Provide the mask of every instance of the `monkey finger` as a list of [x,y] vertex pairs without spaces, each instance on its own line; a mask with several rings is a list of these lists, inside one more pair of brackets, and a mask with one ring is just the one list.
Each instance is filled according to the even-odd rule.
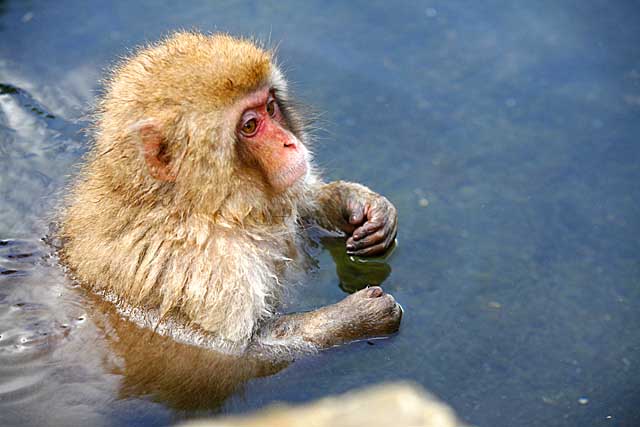
[[347,245],[347,251],[356,251],[377,244],[382,241],[386,238],[386,234],[384,229],[383,229],[375,232],[375,233],[368,235],[364,238],[360,240],[356,241],[348,242]]
[[348,208],[348,215],[349,213],[348,223],[352,225],[359,225],[364,221],[365,217],[365,210],[363,204],[349,203]]
[[[374,238],[368,245],[364,245],[361,247],[355,247],[351,250],[348,249],[347,254],[352,255],[369,256],[386,252],[392,245],[397,235],[397,220],[393,220],[393,224],[387,223],[384,228],[373,235],[383,236],[384,240],[382,243],[377,243],[377,238],[373,242]],[[373,251],[369,251],[368,249],[376,247]],[[364,241],[361,241],[357,244],[360,244]],[[381,249],[377,247],[381,245]],[[348,242],[348,244],[352,242]]]
[[387,251],[394,243],[396,239],[396,233],[395,233],[388,235],[384,243],[384,250]]
[[372,256],[384,254],[391,246],[395,240],[396,234],[387,234],[383,242],[354,252],[354,253],[350,255],[365,256]]
[[370,256],[379,255],[385,252],[387,248],[384,241],[382,243],[352,252],[348,252],[348,255],[359,256],[365,257]]
[[396,213],[392,210],[385,224],[385,228],[387,232],[387,233],[391,238],[392,239],[396,237],[398,226],[398,218]]
[[398,222],[397,217],[398,216],[394,217],[393,222],[390,228],[390,232],[388,234],[390,237],[391,241],[396,238],[398,229]]
[[355,230],[352,235],[354,240],[359,240],[368,235],[380,229],[385,224],[382,220],[373,219],[368,221],[363,225]]

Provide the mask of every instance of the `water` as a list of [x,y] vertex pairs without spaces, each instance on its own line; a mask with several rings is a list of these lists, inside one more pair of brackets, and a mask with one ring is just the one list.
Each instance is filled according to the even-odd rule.
[[[300,402],[386,380],[409,379],[422,385],[452,406],[463,419],[478,426],[640,426],[640,112],[640,5],[633,2],[450,2],[279,2],[273,5],[238,2],[42,2],[0,1],[0,84],[0,117],[0,381],[0,422],[4,425],[163,425],[202,414],[246,412],[274,401]],[[113,332],[130,328],[65,276],[41,241],[70,175],[87,147],[82,129],[105,67],[129,48],[178,28],[227,31],[272,40],[300,98],[324,113],[316,157],[328,179],[347,179],[365,183],[393,200],[400,212],[399,246],[391,258],[371,267],[406,310],[401,332],[390,340],[350,345],[298,361],[269,376],[254,378],[202,408],[193,408],[180,399],[199,385],[170,376],[139,379],[129,349],[118,346]],[[318,254],[319,265],[291,309],[305,309],[336,301],[345,296],[328,248]],[[195,370],[202,355],[186,355],[184,365]],[[342,277],[355,275],[343,261],[338,262]],[[156,339],[149,347],[163,349],[172,345]],[[168,362],[157,359],[149,349],[150,364]]]

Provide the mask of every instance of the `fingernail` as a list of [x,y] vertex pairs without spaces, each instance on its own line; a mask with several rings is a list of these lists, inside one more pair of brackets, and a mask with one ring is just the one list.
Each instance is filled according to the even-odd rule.
[[351,251],[355,249],[355,246],[352,244],[347,244],[346,246],[347,250]]

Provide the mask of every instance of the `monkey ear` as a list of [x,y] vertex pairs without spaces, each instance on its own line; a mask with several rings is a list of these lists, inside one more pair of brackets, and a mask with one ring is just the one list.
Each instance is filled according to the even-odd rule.
[[152,119],[142,120],[131,126],[131,130],[138,136],[141,151],[150,174],[154,178],[161,181],[172,182],[176,179],[175,173],[172,169],[171,164],[171,159],[167,150],[167,143],[160,125],[156,120]]

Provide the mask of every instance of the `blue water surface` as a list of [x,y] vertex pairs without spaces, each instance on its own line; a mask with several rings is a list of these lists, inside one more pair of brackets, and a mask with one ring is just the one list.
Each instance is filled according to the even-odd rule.
[[[246,412],[276,401],[301,402],[383,381],[408,379],[418,383],[453,407],[463,420],[476,426],[638,426],[640,421],[640,3],[632,1],[432,1],[272,2],[222,1],[0,1],[0,241],[0,359],[0,425],[166,425],[193,416]],[[406,308],[401,331],[390,340],[356,343],[300,360],[274,375],[252,379],[215,409],[195,412],[176,409],[159,398],[122,393],[123,376],[109,366],[123,364],[108,346],[99,325],[90,318],[87,298],[48,257],[46,246],[40,244],[69,178],[87,148],[86,119],[99,92],[104,70],[132,47],[156,40],[174,29],[196,29],[256,37],[278,47],[278,55],[298,97],[321,112],[315,157],[326,178],[359,181],[386,195],[398,207],[400,218],[399,245],[389,262],[392,272],[382,285]],[[307,309],[338,301],[343,295],[331,256],[325,249],[318,254],[319,267],[296,297],[291,309]]]

